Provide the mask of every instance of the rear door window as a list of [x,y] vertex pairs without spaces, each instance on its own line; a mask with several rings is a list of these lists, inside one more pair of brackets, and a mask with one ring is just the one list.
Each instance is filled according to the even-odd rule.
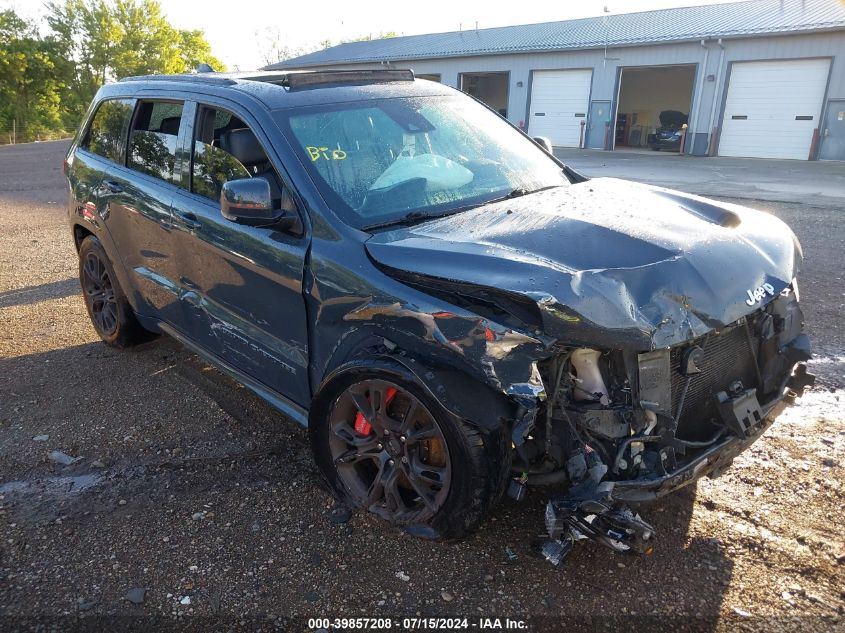
[[149,101],[140,103],[131,130],[128,166],[148,175],[179,185],[181,178],[176,167],[176,156],[178,144],[178,137],[182,119],[183,104],[179,102]]
[[99,106],[83,141],[80,147],[119,164],[123,164],[126,145],[127,131],[135,103],[134,99],[116,99],[103,101]]

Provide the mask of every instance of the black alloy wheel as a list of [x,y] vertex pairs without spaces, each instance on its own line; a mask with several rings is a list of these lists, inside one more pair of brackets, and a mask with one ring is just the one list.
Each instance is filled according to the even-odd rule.
[[442,429],[427,407],[414,395],[396,383],[380,379],[366,379],[351,385],[337,398],[329,416],[329,448],[338,476],[357,504],[393,523],[426,523],[442,508],[449,494],[452,477],[452,466],[447,442]]
[[96,252],[87,252],[82,268],[82,285],[86,303],[95,326],[102,337],[111,337],[115,332],[118,325],[118,307],[112,282],[106,266]]
[[124,348],[150,340],[155,335],[141,326],[118,280],[111,262],[102,245],[95,235],[89,235],[83,239],[79,245],[79,278],[86,309],[97,333],[104,342],[113,347]]

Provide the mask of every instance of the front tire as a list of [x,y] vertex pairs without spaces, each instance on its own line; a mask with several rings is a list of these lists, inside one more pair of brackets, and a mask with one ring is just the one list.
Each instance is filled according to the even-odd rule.
[[82,241],[79,251],[79,275],[82,292],[88,314],[97,333],[104,342],[111,346],[121,348],[132,346],[150,339],[153,335],[139,324],[123,290],[118,281],[111,263],[99,240],[91,234]]
[[450,413],[416,379],[404,366],[387,360],[350,362],[332,373],[316,396],[309,417],[309,434],[316,461],[325,480],[336,497],[352,506],[369,510],[392,524],[418,536],[435,539],[459,538],[475,529],[501,493],[502,473],[509,469],[502,446],[507,446],[507,431],[503,428],[484,433],[474,426]]

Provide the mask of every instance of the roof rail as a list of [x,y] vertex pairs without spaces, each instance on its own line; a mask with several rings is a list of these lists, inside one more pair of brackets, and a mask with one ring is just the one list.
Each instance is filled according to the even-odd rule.
[[202,74],[156,74],[125,77],[120,79],[119,82],[150,81],[169,81],[191,83],[202,83],[220,85],[235,85],[237,82],[229,78],[216,76],[210,76],[204,73]]
[[338,70],[293,72],[280,77],[282,85],[292,90],[308,88],[331,84],[357,84],[380,83],[403,81],[414,82],[414,72],[409,69],[378,69],[374,70]]

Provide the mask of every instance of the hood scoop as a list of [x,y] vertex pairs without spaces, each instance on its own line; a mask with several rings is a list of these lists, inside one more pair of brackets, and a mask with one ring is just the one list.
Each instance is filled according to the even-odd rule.
[[682,209],[702,219],[717,225],[728,228],[735,228],[741,223],[741,219],[739,215],[727,209],[705,201],[691,199],[687,196],[682,196],[670,191],[662,190],[655,190],[653,193],[676,204]]

